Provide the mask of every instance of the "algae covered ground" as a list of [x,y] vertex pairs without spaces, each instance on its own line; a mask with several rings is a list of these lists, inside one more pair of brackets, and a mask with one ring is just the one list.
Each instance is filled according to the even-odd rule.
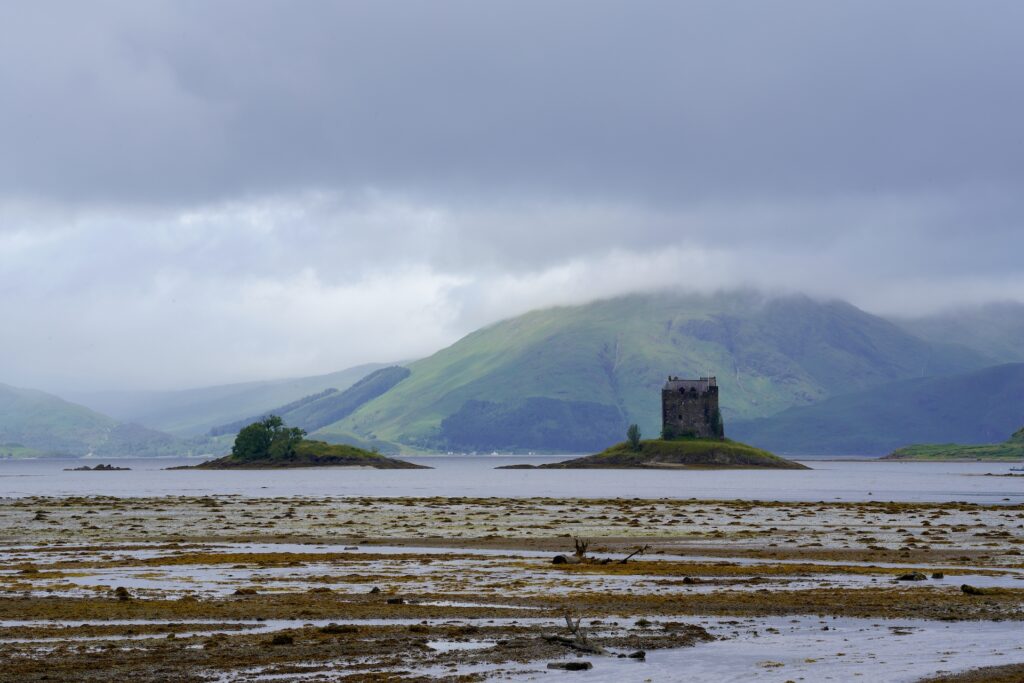
[[635,451],[627,441],[617,444],[597,454],[557,463],[541,465],[540,468],[563,469],[590,468],[648,468],[679,469],[684,468],[719,469],[809,469],[805,465],[785,459],[763,450],[741,443],[725,439],[694,439],[662,440],[643,440]]
[[[957,503],[789,503],[722,500],[389,497],[385,498],[292,496],[268,498],[223,495],[144,498],[84,497],[30,497],[0,501],[0,681],[86,680],[181,681],[451,681],[526,680],[547,674],[549,665],[588,662],[597,680],[669,680],[678,673],[690,680],[850,680],[913,680],[990,664],[1015,665],[1024,661],[1018,630],[1024,618],[1024,506]],[[572,556],[578,540],[587,548],[579,562],[553,564],[556,554]],[[585,629],[582,640],[569,629],[565,617]]]

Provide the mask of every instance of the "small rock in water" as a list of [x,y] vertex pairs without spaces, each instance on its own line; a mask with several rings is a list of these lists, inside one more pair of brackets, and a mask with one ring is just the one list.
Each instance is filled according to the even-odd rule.
[[629,658],[637,660],[646,660],[646,652],[641,650],[629,654],[628,657]]
[[378,587],[374,587],[368,592],[371,594],[379,594],[382,590]]
[[933,572],[931,576],[932,579],[943,579],[944,577],[944,573],[942,572]]
[[569,662],[554,662],[546,664],[548,669],[572,671],[581,671],[593,669],[592,663],[588,661],[571,661]]
[[901,575],[896,578],[897,581],[918,581],[927,580],[927,576],[920,572],[913,572]]

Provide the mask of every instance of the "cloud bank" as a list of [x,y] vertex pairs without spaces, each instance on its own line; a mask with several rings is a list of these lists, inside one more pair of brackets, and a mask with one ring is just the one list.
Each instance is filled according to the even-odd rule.
[[478,326],[533,308],[665,287],[754,287],[842,298],[881,313],[914,313],[989,299],[1024,299],[1024,135],[1024,91],[1014,83],[1024,64],[1021,3],[993,1],[980,8],[943,2],[621,3],[286,3],[285,2],[45,3],[0,7],[0,283],[6,328],[0,340],[0,381],[58,389],[172,387],[330,371],[364,361],[404,359],[429,353]]

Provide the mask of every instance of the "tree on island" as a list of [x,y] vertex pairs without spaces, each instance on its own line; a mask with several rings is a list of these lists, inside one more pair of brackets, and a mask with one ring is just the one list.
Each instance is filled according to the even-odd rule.
[[280,416],[270,415],[257,422],[250,424],[239,431],[232,449],[232,457],[245,461],[266,459],[283,460],[293,456],[297,445],[301,442],[306,432],[299,428],[288,428]]
[[641,448],[641,433],[637,424],[631,424],[627,430],[627,440],[632,450],[636,452],[639,452]]
[[717,438],[722,439],[724,438],[724,427],[720,410],[716,408],[711,415],[710,426],[713,433]]

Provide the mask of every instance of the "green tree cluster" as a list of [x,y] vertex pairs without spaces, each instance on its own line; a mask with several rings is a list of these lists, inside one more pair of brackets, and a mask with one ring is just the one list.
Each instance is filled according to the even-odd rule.
[[291,458],[294,454],[295,448],[307,433],[299,428],[288,428],[280,416],[270,415],[241,429],[236,437],[232,450],[232,457],[246,461],[268,459],[281,460]]

